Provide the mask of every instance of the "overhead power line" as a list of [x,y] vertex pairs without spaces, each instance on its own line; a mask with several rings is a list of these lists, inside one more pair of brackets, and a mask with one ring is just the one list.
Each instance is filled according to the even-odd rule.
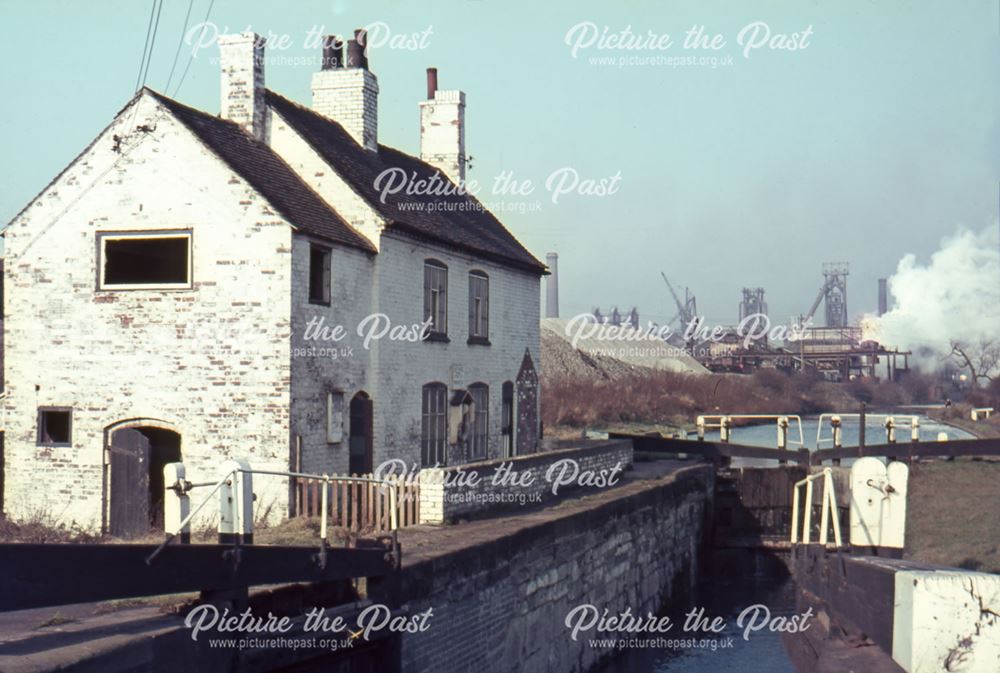
[[168,91],[173,78],[183,44],[194,2],[194,0],[189,0],[189,2],[182,29],[178,41],[167,82],[164,88],[164,92]]

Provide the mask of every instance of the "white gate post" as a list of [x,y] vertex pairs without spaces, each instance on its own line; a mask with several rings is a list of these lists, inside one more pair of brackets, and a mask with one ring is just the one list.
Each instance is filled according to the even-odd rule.
[[181,462],[166,464],[163,469],[165,491],[164,492],[164,528],[166,534],[178,536],[181,544],[190,544],[190,521],[181,530],[180,525],[188,516],[190,512],[190,500],[185,487],[185,465]]
[[238,522],[238,531],[241,535],[241,543],[246,544],[253,544],[254,511],[253,507],[254,497],[251,467],[248,460],[242,458],[237,460],[243,470],[236,475],[236,495]]
[[233,544],[237,542],[237,519],[235,495],[235,480],[237,476],[233,471],[239,466],[233,461],[227,461],[223,466],[225,480],[219,489],[219,509],[218,540],[219,544]]
[[229,476],[220,489],[220,499],[218,539],[220,544],[233,544],[240,542],[247,544],[253,544],[253,496],[251,467],[247,459],[230,459],[223,464],[223,473]]
[[896,443],[895,422],[895,418],[890,416],[885,420],[884,425],[886,432],[886,437],[887,443]]

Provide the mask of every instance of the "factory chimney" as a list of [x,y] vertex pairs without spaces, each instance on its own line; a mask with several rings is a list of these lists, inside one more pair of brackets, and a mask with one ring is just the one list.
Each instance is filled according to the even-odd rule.
[[882,316],[888,312],[887,283],[887,278],[880,278],[878,281],[878,316]]
[[554,251],[546,254],[546,263],[549,269],[550,274],[546,280],[546,307],[545,318],[559,318],[558,279],[558,255]]

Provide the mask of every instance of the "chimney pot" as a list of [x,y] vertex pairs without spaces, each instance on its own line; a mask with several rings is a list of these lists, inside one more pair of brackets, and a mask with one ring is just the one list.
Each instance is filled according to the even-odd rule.
[[432,67],[427,69],[426,73],[427,77],[427,100],[433,100],[438,87],[438,73],[437,68]]
[[356,29],[354,32],[354,38],[348,41],[347,46],[347,59],[346,66],[352,68],[357,68],[368,69],[367,48],[367,32],[363,29]]
[[324,39],[322,55],[322,69],[325,70],[337,69],[343,66],[343,42],[337,35],[329,35]]

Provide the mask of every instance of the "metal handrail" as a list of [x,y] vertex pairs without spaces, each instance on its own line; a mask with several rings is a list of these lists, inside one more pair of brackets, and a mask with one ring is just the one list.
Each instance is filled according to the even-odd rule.
[[[780,421],[782,419],[794,420],[798,429],[799,440],[787,439],[788,443],[804,447],[804,438],[802,420],[800,416],[796,414],[710,414],[708,415],[702,414],[697,416],[697,425],[699,433],[699,439],[703,439],[703,432],[705,428],[722,428],[726,419],[760,419]],[[704,422],[708,419],[718,419],[719,423],[714,423]]]
[[[273,476],[284,476],[303,479],[312,479],[325,482],[321,495],[321,503],[322,515],[320,531],[321,556],[325,562],[325,549],[328,533],[328,485],[334,481],[364,482],[376,484],[382,488],[388,488],[390,529],[394,535],[398,528],[398,521],[396,484],[387,479],[379,479],[372,477],[362,477],[307,473],[301,472],[260,469],[247,469],[238,468],[227,473],[217,482],[213,486],[198,506],[191,511],[178,525],[176,532],[168,532],[166,538],[145,560],[149,565],[162,551],[167,546],[187,528],[202,509],[215,495],[223,485],[235,478],[237,474],[257,474]],[[207,486],[212,484],[193,484],[189,482],[183,485],[182,493],[195,487]],[[166,488],[177,488],[176,484]]]
[[[834,443],[834,437],[826,438],[822,438],[822,430],[827,419],[838,417],[842,420],[845,419],[860,419],[863,414],[857,413],[841,413],[825,412],[820,415],[817,422],[817,427],[816,450],[822,448],[822,442],[829,441]],[[919,431],[919,415],[894,414],[882,414],[866,413],[864,415],[866,419],[888,419],[890,418],[903,420],[908,419],[911,427],[916,427]]]
[[828,530],[832,513],[832,522],[835,544],[839,549],[842,545],[842,541],[831,468],[827,467],[820,472],[814,473],[795,483],[793,491],[791,535],[790,543],[794,545],[798,543],[799,516],[799,488],[804,485],[806,489],[806,502],[802,540],[802,544],[809,544],[811,536],[811,524],[813,483],[816,479],[823,478],[823,488],[820,535],[820,544],[826,545],[828,541]]

